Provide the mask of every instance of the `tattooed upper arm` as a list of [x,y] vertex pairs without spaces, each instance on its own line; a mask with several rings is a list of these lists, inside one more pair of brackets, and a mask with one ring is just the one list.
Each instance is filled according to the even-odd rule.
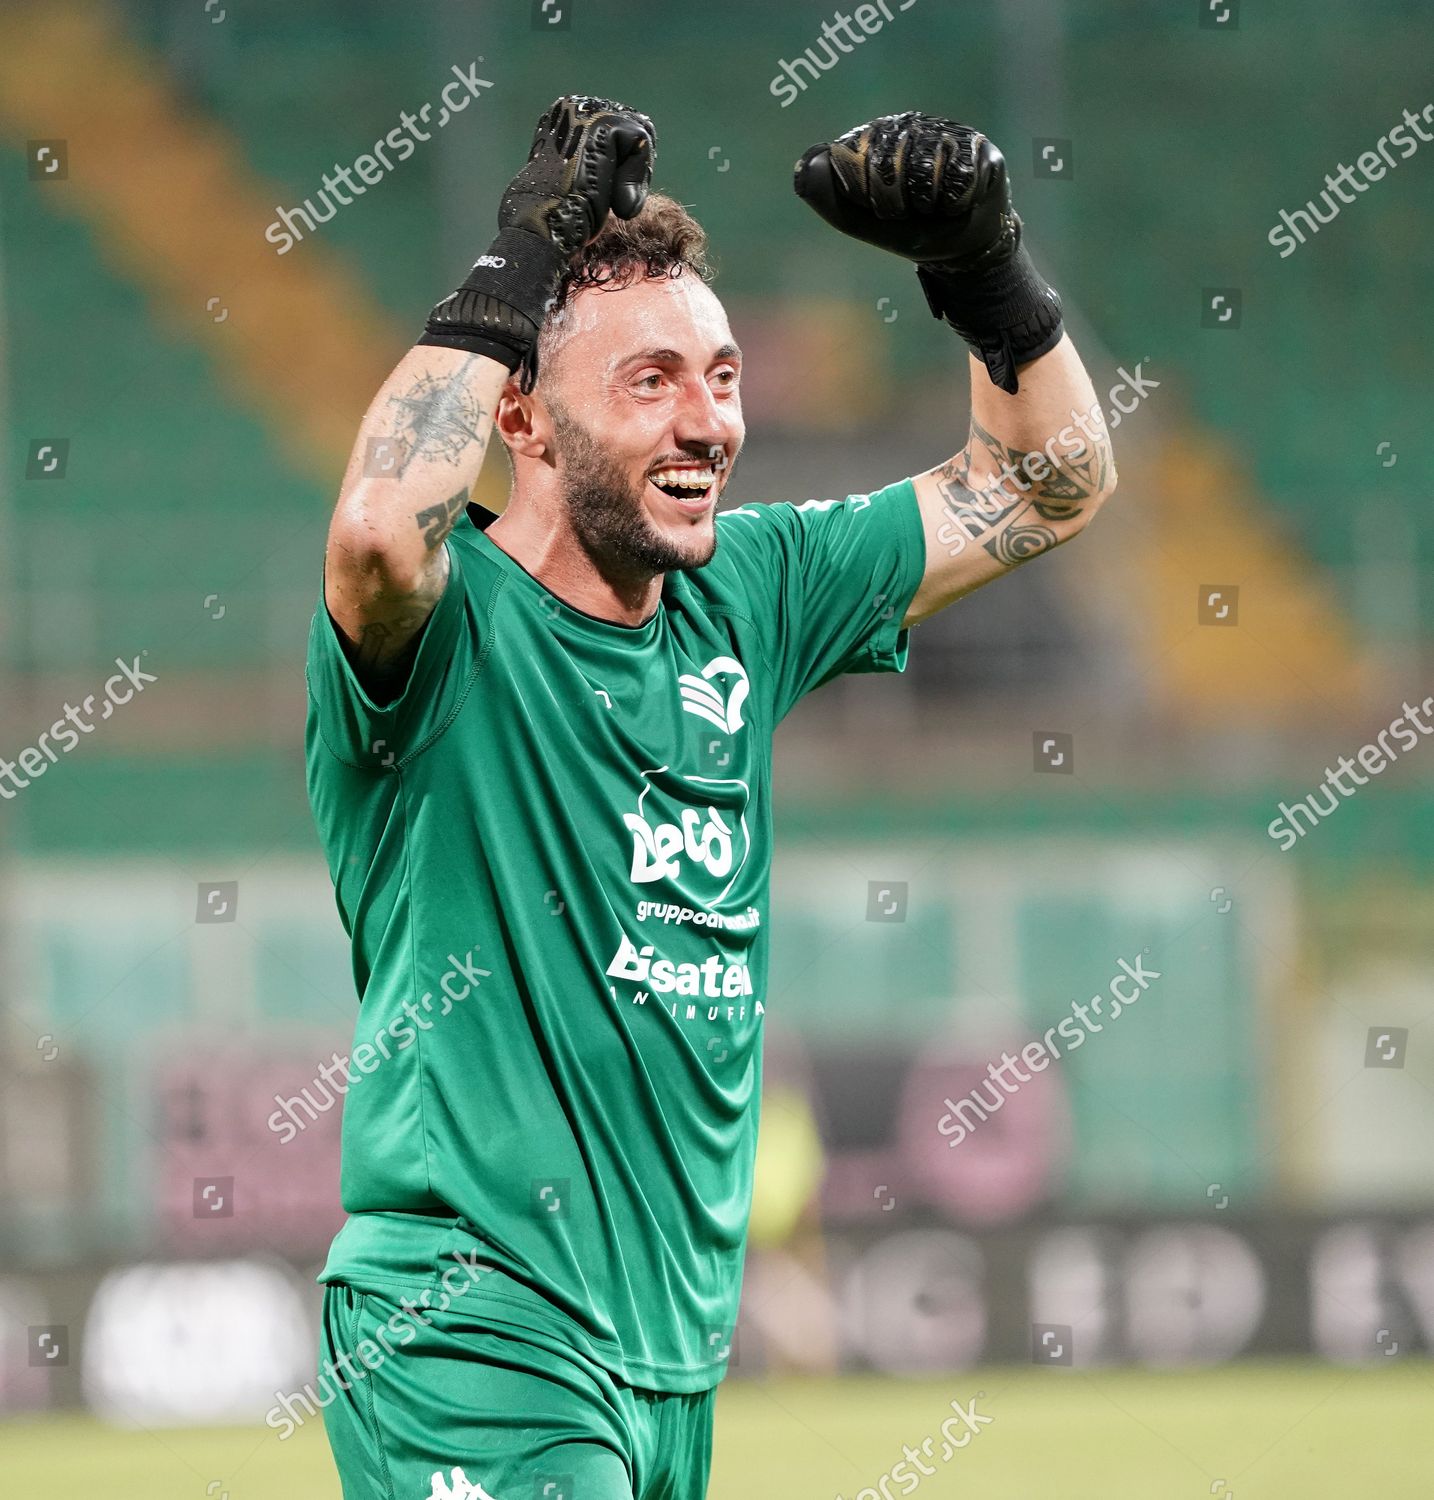
[[415,589],[387,592],[380,588],[371,594],[352,624],[339,621],[345,649],[361,683],[375,702],[387,702],[401,692],[415,657],[423,629],[449,581],[449,560],[443,543],[455,519],[469,499],[464,489],[442,504],[419,514],[415,521],[428,537],[436,537],[429,560]]
[[421,509],[414,518],[423,535],[424,544],[430,552],[437,551],[468,503],[469,495],[467,489],[458,492],[442,503]]
[[984,429],[973,417],[970,442],[962,453],[914,480],[923,517],[927,548],[926,571],[906,620],[913,624],[991,579],[1058,546],[1080,531],[1112,486],[1113,469],[1108,441],[1087,438],[1054,461],[1044,451],[1017,449]]
[[496,362],[477,355],[419,345],[401,362],[370,406],[356,442],[329,534],[325,579],[325,598],[355,669],[367,690],[392,696],[402,689],[424,626],[448,581],[449,559],[444,544],[464,510],[484,458],[507,371]]
[[472,460],[475,446],[480,457],[487,440],[487,414],[466,379],[476,356],[471,355],[455,374],[449,376],[423,371],[406,387],[388,396],[390,434],[398,451],[397,477],[402,479],[416,460],[423,459],[453,466]]
[[343,630],[341,635],[346,653],[362,685],[375,703],[386,704],[402,692],[417,653],[423,630],[447,581],[447,566],[441,570],[436,586],[406,600],[394,600],[391,608],[359,625],[356,637]]

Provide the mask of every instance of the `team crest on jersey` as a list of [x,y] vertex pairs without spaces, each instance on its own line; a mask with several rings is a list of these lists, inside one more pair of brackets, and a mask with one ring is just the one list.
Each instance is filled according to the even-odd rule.
[[694,905],[712,906],[722,902],[741,871],[751,850],[745,813],[750,793],[746,781],[677,774],[665,766],[642,772],[644,784],[635,810],[622,818],[631,838],[630,878],[637,886],[669,881]]
[[683,673],[678,679],[683,709],[711,723],[726,733],[733,733],[744,725],[742,709],[750,689],[749,679],[741,663],[729,656],[714,657],[702,670],[701,674]]
[[469,1481],[461,1468],[455,1467],[450,1470],[449,1480],[445,1480],[441,1471],[435,1471],[431,1477],[431,1491],[426,1500],[496,1500],[480,1484]]

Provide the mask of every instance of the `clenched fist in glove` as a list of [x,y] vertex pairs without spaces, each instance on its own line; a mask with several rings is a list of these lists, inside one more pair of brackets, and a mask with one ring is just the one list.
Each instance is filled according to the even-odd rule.
[[1016,368],[1055,347],[1062,330],[1060,299],[1039,276],[1021,243],[1022,223],[1012,206],[1004,157],[979,131],[944,118],[909,112],[879,118],[805,152],[795,170],[795,191],[826,221],[845,233],[914,262],[932,312],[956,330],[985,365],[993,383],[1009,393],[1018,390]]
[[528,161],[507,188],[498,210],[499,234],[459,288],[432,310],[419,344],[458,348],[492,357],[513,370],[523,365],[522,390],[529,391],[536,378],[536,344],[545,311],[573,257],[599,234],[610,210],[624,220],[637,215],[647,198],[656,149],[656,131],[649,117],[616,102],[582,96],[563,96],[538,121]]

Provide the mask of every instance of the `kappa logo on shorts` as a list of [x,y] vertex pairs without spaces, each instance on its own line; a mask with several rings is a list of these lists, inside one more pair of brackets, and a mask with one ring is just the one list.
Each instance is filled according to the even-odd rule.
[[479,1484],[469,1481],[460,1467],[453,1467],[450,1472],[450,1479],[446,1482],[441,1471],[435,1471],[431,1477],[431,1494],[424,1500],[496,1500]]
[[[730,735],[743,726],[742,707],[750,691],[749,679],[742,665],[732,657],[721,656],[711,659],[699,675],[691,673],[680,674],[678,681],[684,710],[704,719]],[[725,675],[733,679],[725,692],[710,679]]]

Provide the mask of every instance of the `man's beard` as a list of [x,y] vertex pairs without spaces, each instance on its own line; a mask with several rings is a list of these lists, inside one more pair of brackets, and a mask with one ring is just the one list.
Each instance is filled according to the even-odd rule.
[[650,575],[703,567],[710,561],[716,550],[715,525],[707,534],[684,545],[665,536],[650,521],[642,496],[645,477],[635,489],[629,476],[589,431],[550,398],[549,403],[562,462],[561,493],[576,538],[596,564],[603,570],[614,568],[621,573]]

